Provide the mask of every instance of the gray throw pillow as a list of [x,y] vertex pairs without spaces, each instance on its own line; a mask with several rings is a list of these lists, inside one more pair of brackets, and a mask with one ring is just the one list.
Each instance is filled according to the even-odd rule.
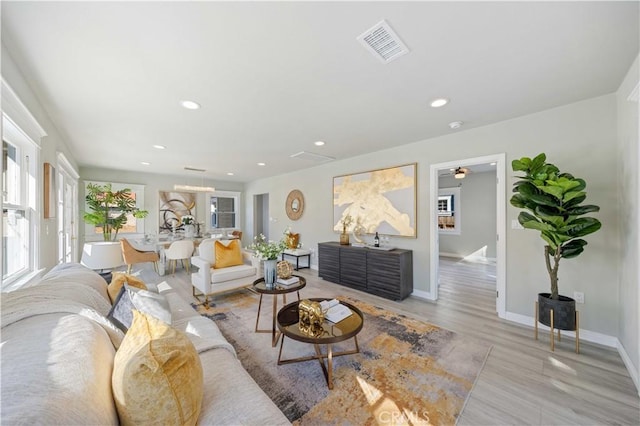
[[126,333],[132,322],[133,318],[132,310],[134,309],[152,316],[165,323],[171,326],[171,313],[169,305],[167,301],[163,295],[129,286],[125,284],[121,288],[107,317],[116,326]]

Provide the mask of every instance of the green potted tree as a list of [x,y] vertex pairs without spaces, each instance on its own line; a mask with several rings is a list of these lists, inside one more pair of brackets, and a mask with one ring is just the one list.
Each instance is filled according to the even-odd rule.
[[148,211],[138,209],[131,190],[127,188],[117,191],[113,191],[110,183],[103,185],[88,183],[87,188],[86,202],[91,211],[83,213],[85,222],[101,228],[104,241],[116,241],[119,230],[127,223],[127,217],[130,213],[136,218],[143,218],[148,215]]
[[510,201],[513,206],[524,209],[518,216],[519,223],[525,228],[539,231],[545,243],[544,250],[545,263],[550,279],[550,293],[538,293],[538,319],[542,323],[550,327],[550,309],[554,310],[554,327],[561,330],[575,330],[575,299],[558,294],[558,270],[560,260],[574,258],[582,253],[587,243],[582,237],[595,232],[601,228],[601,221],[592,217],[584,217],[585,214],[599,211],[599,206],[582,204],[586,198],[586,182],[567,173],[563,173],[554,165],[546,162],[546,155],[542,153],[532,159],[525,157],[512,162],[512,171],[525,173],[514,185],[513,192],[515,192]]

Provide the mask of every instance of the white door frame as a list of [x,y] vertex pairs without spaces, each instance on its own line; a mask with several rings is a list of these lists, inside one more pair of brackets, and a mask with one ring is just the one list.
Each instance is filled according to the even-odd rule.
[[431,258],[429,299],[438,300],[438,292],[439,238],[437,209],[438,195],[438,170],[447,169],[496,162],[496,181],[497,186],[496,199],[496,214],[497,218],[496,225],[496,285],[497,289],[496,310],[500,318],[505,318],[506,314],[506,191],[505,187],[506,177],[506,153],[497,154],[430,165],[430,248]]
[[[58,261],[63,263],[66,259],[65,253],[70,252],[70,262],[79,262],[78,249],[79,213],[78,188],[79,174],[71,164],[63,153],[58,152],[57,156],[58,176],[57,183],[58,211],[58,247],[59,251],[58,256]],[[71,189],[71,201],[65,197],[65,189],[62,185],[68,185]],[[71,205],[66,205],[70,201]]]

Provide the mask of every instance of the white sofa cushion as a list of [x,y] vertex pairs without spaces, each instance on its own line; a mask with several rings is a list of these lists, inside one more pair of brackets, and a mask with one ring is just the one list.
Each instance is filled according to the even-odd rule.
[[222,283],[228,281],[241,278],[255,276],[256,270],[253,266],[244,264],[220,269],[211,269],[211,280],[212,284]]
[[90,319],[76,314],[52,313],[51,314],[31,316],[2,328],[2,343],[0,351],[1,371],[1,394],[2,406],[0,423],[8,425],[20,424],[109,425],[119,424],[111,389],[111,372],[115,350],[108,336],[100,326]]

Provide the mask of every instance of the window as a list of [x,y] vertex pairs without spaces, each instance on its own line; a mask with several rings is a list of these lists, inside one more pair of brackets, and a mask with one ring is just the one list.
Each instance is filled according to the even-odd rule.
[[210,226],[212,229],[225,228],[235,228],[239,227],[240,196],[240,192],[217,191],[209,196],[210,202]]
[[3,115],[3,129],[2,190],[3,210],[2,247],[3,257],[2,281],[4,286],[35,270],[37,249],[36,244],[38,217],[36,209],[36,176],[37,152],[35,144],[7,117]]
[[452,234],[459,235],[461,232],[461,214],[460,191],[459,186],[454,188],[445,188],[439,189],[438,206],[438,224],[439,232],[443,234]]

